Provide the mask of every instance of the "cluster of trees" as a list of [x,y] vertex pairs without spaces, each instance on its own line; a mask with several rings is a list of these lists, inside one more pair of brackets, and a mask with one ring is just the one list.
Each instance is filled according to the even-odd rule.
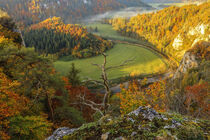
[[22,40],[15,40],[21,36],[17,34],[15,24],[8,20],[11,26],[4,26],[4,22],[0,22],[0,34],[1,32],[0,41],[0,139],[4,140],[11,139],[44,139],[51,131],[51,130],[62,126],[77,127],[86,121],[91,120],[90,114],[93,112],[86,112],[91,109],[83,106],[75,105],[75,93],[80,93],[85,90],[83,94],[87,95],[87,97],[94,101],[100,100],[100,98],[96,99],[94,97],[86,88],[80,85],[74,85],[76,80],[71,79],[76,79],[74,75],[74,70],[70,71],[69,77],[65,77],[63,78],[56,73],[52,63],[48,58],[39,56],[33,49],[21,46]]
[[[44,139],[51,130],[61,126],[77,127],[86,121],[92,121],[94,116],[92,114],[98,111],[101,115],[112,114],[118,109],[118,98],[120,101],[120,107],[121,114],[125,114],[135,109],[139,106],[150,106],[160,111],[172,110],[183,114],[198,117],[208,118],[210,109],[209,104],[209,71],[210,67],[209,42],[201,42],[197,44],[189,51],[197,56],[201,64],[197,67],[189,70],[186,74],[181,75],[179,78],[167,81],[161,80],[149,85],[146,79],[140,83],[136,81],[131,82],[128,89],[123,88],[117,99],[111,92],[110,85],[106,72],[114,68],[118,68],[125,65],[127,61],[118,66],[107,67],[106,54],[103,53],[104,59],[104,64],[93,64],[101,69],[102,74],[101,77],[102,81],[88,80],[93,83],[97,83],[101,85],[105,88],[105,95],[91,93],[81,81],[78,75],[79,71],[72,65],[71,69],[67,77],[62,77],[57,74],[52,63],[48,58],[40,56],[32,49],[21,46],[22,41],[15,25],[9,17],[4,17],[0,22],[0,112],[0,139],[6,140],[9,139]],[[86,39],[91,39],[90,35],[85,29],[78,25],[66,25],[58,18],[53,18],[32,26],[27,32],[34,30],[34,34],[38,37],[37,32],[41,32],[40,36],[44,38],[41,34],[51,35],[56,40],[60,40],[60,43],[67,43],[69,40],[62,42],[62,38],[68,37],[75,38],[69,41],[74,41],[79,44]],[[45,52],[48,48],[43,49],[41,45],[36,44],[41,48],[34,46],[39,53],[51,53],[50,51],[60,50],[56,47]],[[79,47],[74,47],[71,53],[73,54],[75,48],[80,50],[84,49]],[[93,38],[101,39],[96,36]],[[100,50],[98,53],[104,52]],[[82,55],[74,55],[78,57]]]
[[113,46],[112,42],[105,40],[98,36],[94,35],[90,33],[86,29],[79,25],[65,24],[61,21],[61,18],[55,17],[46,20],[40,23],[33,25],[28,29],[24,32],[24,39],[27,47],[34,47],[36,52],[40,54],[46,54],[46,55],[50,54],[55,55],[59,57],[63,56],[70,55],[73,57],[80,58],[85,58],[97,55],[102,53],[109,49]]
[[209,51],[210,43],[208,42],[200,42],[193,47],[189,52],[190,52],[196,55],[196,59],[200,62],[199,66],[188,70],[188,72],[183,74],[179,77],[172,80],[168,79],[169,80],[161,80],[152,84],[145,86],[147,83],[147,78],[140,82],[134,80],[134,81],[130,82],[128,89],[121,87],[122,91],[117,95],[120,100],[120,110],[122,114],[126,114],[134,110],[140,106],[149,106],[161,112],[168,111],[176,112],[185,115],[192,116],[196,118],[201,118],[208,119],[209,117],[210,106],[209,101],[209,92],[210,88],[209,83],[210,59]]
[[[199,6],[193,5],[189,5],[181,7],[177,7],[173,6],[153,13],[145,14],[138,15],[129,19],[120,18],[116,18],[109,21],[109,23],[113,25],[114,29],[121,33],[123,35],[139,39],[145,39],[155,45],[161,51],[173,57],[179,61],[182,57],[180,51],[183,55],[183,50],[187,50],[190,48],[196,37],[196,35],[190,37],[187,32],[192,29],[201,24],[208,25],[209,23],[209,11],[210,3],[205,3]],[[183,44],[178,50],[172,46],[174,40],[178,35],[182,38]],[[206,32],[207,36],[208,34],[207,30]]]
[[163,112],[167,110],[166,97],[166,92],[165,94],[166,86],[166,82],[165,80],[161,80],[150,85],[146,88],[145,87],[146,83],[147,84],[147,80],[146,78],[141,82],[139,82],[136,80],[130,82],[127,90],[125,87],[121,86],[121,91],[122,92],[117,95],[120,99],[120,108],[121,114],[127,114],[132,111],[136,109],[140,106],[149,106],[161,112]]
[[[51,75],[50,73],[52,69],[49,66],[44,59],[39,58],[31,49],[20,48],[20,44],[14,43],[11,38],[6,38],[5,36],[1,36],[0,43],[0,80],[0,117],[0,125],[1,123],[0,132],[0,138],[3,139],[15,138],[24,139],[31,139],[32,137],[41,139],[48,131],[50,129],[51,123],[47,121],[46,116],[44,113],[44,107],[49,108],[46,106],[51,105],[44,101],[50,99],[52,95],[48,92],[52,89],[52,86],[46,89],[45,89],[40,86],[46,86],[47,82],[50,79]],[[50,76],[49,79],[44,78],[44,73],[46,77]],[[46,80],[45,82],[41,80]],[[45,72],[49,72],[48,74]],[[37,134],[40,133],[40,135]]]
[[187,73],[183,74],[175,79],[169,82],[169,89],[170,89],[168,93],[169,99],[168,97],[169,103],[169,109],[178,112],[182,114],[189,115],[195,117],[201,117],[207,119],[209,118],[210,105],[209,102],[209,92],[210,88],[209,84],[210,60],[209,52],[210,44],[209,42],[199,42],[191,49],[188,51],[195,55],[198,62],[200,63],[199,66],[188,70]]
[[80,20],[89,16],[106,12],[106,11],[115,10],[126,7],[127,6],[144,6],[146,5],[137,0],[127,1],[129,0],[49,0],[10,0],[4,1],[6,0],[0,0],[0,6],[8,11],[10,15],[12,15],[16,20],[17,21],[23,25],[30,25],[30,24],[39,22],[49,17],[58,16],[58,17],[62,17],[67,23],[72,22],[70,23],[76,22]]
[[142,0],[143,2],[148,3],[174,3],[187,2],[206,2],[209,0]]
[[21,37],[20,37],[19,33],[15,32],[14,33],[16,26],[15,28],[15,24],[11,21],[13,20],[7,17],[9,16],[5,16],[4,13],[1,17],[0,15],[0,34],[1,36],[11,40],[16,43],[18,43],[22,41]]

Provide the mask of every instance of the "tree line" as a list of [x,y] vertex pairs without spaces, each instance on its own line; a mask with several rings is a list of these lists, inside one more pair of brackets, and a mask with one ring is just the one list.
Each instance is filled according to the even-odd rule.
[[[140,14],[129,19],[119,18],[115,18],[108,21],[106,20],[109,24],[112,24],[113,28],[123,35],[142,40],[147,40],[153,44],[162,52],[168,55],[173,57],[179,61],[180,61],[183,55],[183,50],[187,50],[190,48],[197,36],[195,35],[189,35],[190,30],[191,30],[202,24],[208,26],[209,22],[209,8],[210,3],[205,3],[198,6],[194,5],[188,5],[181,7],[177,7],[173,6],[156,12],[145,14]],[[173,44],[175,39],[179,39],[180,38],[182,43],[180,48],[175,48]],[[204,35],[208,36],[208,30],[207,28]]]
[[0,6],[8,11],[9,15],[13,15],[12,16],[17,22],[23,26],[27,26],[32,24],[37,23],[49,17],[57,16],[62,18],[65,19],[65,22],[72,23],[76,23],[85,18],[89,16],[98,14],[106,12],[111,10],[115,10],[129,6],[134,6],[138,5],[139,6],[146,5],[141,2],[137,0],[133,0],[132,2],[125,0],[90,0],[86,1],[82,0],[50,0],[52,1],[46,0],[10,0],[4,1],[6,0],[0,0]]
[[34,47],[36,52],[40,54],[51,55],[55,55],[58,57],[70,55],[75,58],[85,58],[97,55],[108,50],[108,49],[112,48],[113,44],[109,41],[101,38],[101,37],[94,35],[90,33],[86,29],[79,25],[73,25],[67,24],[67,25],[62,22],[60,18],[54,17],[49,19],[48,19],[38,24],[32,26],[24,32],[24,38],[27,47]]

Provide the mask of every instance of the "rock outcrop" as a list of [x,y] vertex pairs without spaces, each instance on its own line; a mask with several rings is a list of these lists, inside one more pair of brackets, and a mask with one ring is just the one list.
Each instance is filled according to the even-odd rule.
[[63,137],[72,133],[76,130],[78,129],[71,129],[67,127],[61,127],[63,128],[59,128],[55,131],[54,131],[53,135],[52,135],[45,140],[58,140],[63,138]]
[[182,60],[181,61],[179,66],[174,75],[173,79],[179,78],[182,74],[186,73],[189,69],[196,67],[198,67],[199,63],[197,59],[196,61],[196,56],[190,52],[186,52]]
[[[55,131],[52,136],[51,136],[46,140],[59,140],[60,137],[64,140],[81,139],[81,140],[86,139],[101,140],[116,140],[152,139],[186,139],[190,138],[195,139],[199,139],[197,138],[203,139],[207,138],[209,134],[208,127],[210,123],[209,121],[193,120],[182,116],[177,114],[171,114],[165,113],[163,114],[159,113],[153,109],[148,107],[139,107],[139,108],[123,117],[115,118],[110,118],[110,116],[106,116],[99,120],[99,121],[86,124],[77,129],[65,129],[61,128]],[[192,135],[192,132],[196,132],[196,133]]]
[[179,66],[174,75],[172,79],[176,79],[178,78],[189,70],[193,68],[199,67],[199,66],[201,63],[202,59],[209,60],[210,54],[210,42],[202,41],[197,43],[191,48],[193,49],[188,50],[184,55],[184,56],[181,61]]

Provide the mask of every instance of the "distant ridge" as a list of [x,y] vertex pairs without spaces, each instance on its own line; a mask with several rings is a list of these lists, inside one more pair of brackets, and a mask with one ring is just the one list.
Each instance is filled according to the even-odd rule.
[[207,2],[210,0],[142,0],[142,2],[147,3],[173,3],[186,2],[200,2],[198,3],[203,2]]
[[0,0],[0,7],[6,9],[9,14],[14,18],[15,18],[17,22],[21,22],[23,24],[28,25],[39,22],[50,17],[56,16],[58,17],[62,17],[63,20],[64,18],[64,22],[73,23],[77,23],[82,19],[85,17],[98,14],[104,13],[108,11],[115,10],[117,10],[128,7],[147,7],[149,8],[150,6],[144,3],[139,0],[106,0],[5,0]]

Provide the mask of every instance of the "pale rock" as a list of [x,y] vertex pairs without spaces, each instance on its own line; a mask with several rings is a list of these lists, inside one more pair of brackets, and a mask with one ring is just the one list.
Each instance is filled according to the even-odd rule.
[[102,140],[107,140],[109,136],[110,133],[108,132],[104,134],[102,134],[101,139]]
[[208,26],[203,24],[199,24],[201,25],[198,25],[194,28],[189,31],[189,35],[204,35],[205,34],[205,30],[206,30]]
[[121,136],[120,137],[113,139],[116,140],[125,140],[127,139]]
[[183,44],[183,41],[181,35],[179,34],[174,40],[173,44],[171,45],[175,48],[173,49],[179,50],[180,46],[184,45]]
[[53,135],[52,135],[45,140],[59,140],[63,138],[65,136],[71,134],[76,130],[78,129],[71,129],[67,127],[61,127],[63,128],[59,128],[55,131],[54,131]]
[[174,75],[172,79],[174,79],[179,78],[182,74],[186,73],[189,69],[193,68],[198,67],[199,62],[196,60],[196,56],[190,52],[186,52],[184,55],[183,59],[181,60],[180,65]]

